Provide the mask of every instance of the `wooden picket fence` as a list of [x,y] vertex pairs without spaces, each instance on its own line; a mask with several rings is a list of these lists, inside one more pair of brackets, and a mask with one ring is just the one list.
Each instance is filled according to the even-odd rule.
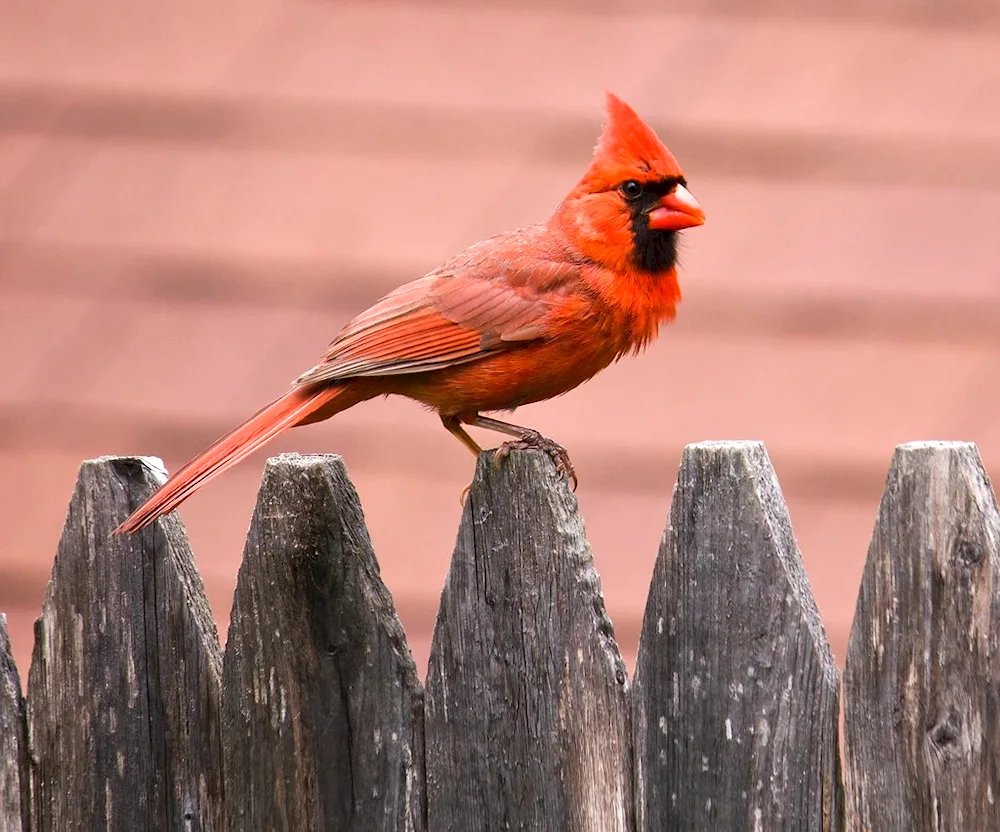
[[465,507],[437,620],[426,686],[422,687],[369,540],[357,496],[339,457],[280,456],[267,465],[238,578],[226,651],[221,649],[181,522],[174,516],[130,539],[108,534],[160,480],[141,459],[107,458],[83,463],[39,620],[24,700],[0,616],[0,830],[376,830],[987,830],[1000,829],[1000,570],[1000,517],[993,492],[974,445],[920,442],[896,449],[878,514],[850,638],[844,683],[844,770],[841,775],[838,675],[798,552],[778,484],[762,444],[702,443],[686,448],[647,602],[635,678],[628,681],[574,498],[543,455],[516,452],[499,470],[482,459]]

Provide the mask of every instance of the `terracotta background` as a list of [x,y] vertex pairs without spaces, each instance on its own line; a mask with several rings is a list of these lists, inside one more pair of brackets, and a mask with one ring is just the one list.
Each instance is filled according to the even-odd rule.
[[[615,89],[651,121],[679,157],[710,220],[685,238],[681,317],[645,356],[620,363],[568,397],[520,410],[516,416],[569,446],[582,479],[578,493],[610,610],[629,664],[682,445],[703,439],[762,438],[775,464],[833,648],[842,661],[867,543],[893,445],[913,439],[974,439],[994,473],[1000,465],[1000,10],[994,0],[941,3],[819,1],[807,12],[790,0],[661,4],[649,2],[288,2],[0,1],[0,564],[0,610],[6,611],[22,676],[27,675],[32,633],[79,461],[102,454],[159,454],[172,469],[273,395],[313,362],[346,319],[394,285],[421,274],[467,243],[546,215],[583,170],[601,125],[603,90]],[[421,671],[473,460],[430,416],[410,402],[389,400],[365,404],[330,423],[294,432],[268,450],[337,451],[345,457]],[[258,455],[187,503],[182,512],[223,638],[236,574],[264,455]]]

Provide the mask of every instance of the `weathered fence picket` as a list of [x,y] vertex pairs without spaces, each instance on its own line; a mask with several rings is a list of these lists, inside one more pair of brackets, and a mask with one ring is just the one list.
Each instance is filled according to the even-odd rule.
[[466,503],[434,633],[427,680],[426,737],[428,768],[428,829],[452,832],[503,829],[605,832],[634,829],[627,675],[605,611],[599,580],[573,495],[542,454],[517,454],[497,470],[489,456],[481,457]]
[[382,582],[355,491],[339,458],[282,456],[267,465],[238,579],[224,657],[181,524],[174,516],[131,538],[108,534],[161,479],[150,461],[107,458],[82,464],[44,604],[24,700],[0,615],[0,831],[84,829],[225,829],[437,830],[885,829],[1000,829],[1000,518],[992,490],[973,445],[924,443],[897,448],[876,523],[850,641],[845,678],[846,782],[842,782],[838,746],[838,679],[773,470],[758,443],[706,443],[686,448],[647,603],[634,686],[625,674],[574,498],[543,454],[515,452],[498,468],[484,454],[468,497],[435,628],[426,691],[422,689],[388,591]]
[[780,489],[763,446],[755,443],[703,443],[684,450],[668,526],[654,570],[640,640],[633,704],[639,820],[641,830],[698,829],[822,830],[840,828],[843,809],[838,750],[838,675],[808,583]]
[[872,538],[849,643],[845,674],[845,759],[854,829],[1000,830],[1000,517],[992,487],[973,444],[915,443],[896,449]]
[[6,623],[6,616],[0,613],[0,832],[14,832],[26,827],[28,814],[28,782],[26,721],[19,676],[13,658]]
[[105,458],[82,464],[35,634],[35,646],[28,680],[27,707],[31,765],[31,829],[36,832],[93,829],[194,828],[210,830],[220,829],[221,761],[218,731],[221,653],[211,613],[180,520],[175,516],[131,538],[111,537],[111,531],[163,480],[153,467],[136,458]]
[[412,658],[372,549],[356,492],[340,458],[283,456],[267,463],[237,583],[224,662],[222,743],[224,748],[225,806],[230,830],[281,829],[420,830],[424,828],[422,692]]

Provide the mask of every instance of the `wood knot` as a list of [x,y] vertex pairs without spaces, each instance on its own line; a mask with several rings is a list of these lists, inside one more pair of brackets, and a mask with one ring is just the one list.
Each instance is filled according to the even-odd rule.
[[942,718],[933,726],[929,729],[928,734],[930,740],[938,749],[944,749],[956,743],[961,736],[962,721],[958,714],[952,711]]
[[983,548],[980,544],[964,539],[960,539],[955,542],[954,551],[955,557],[962,563],[967,566],[974,566],[981,562],[984,553]]

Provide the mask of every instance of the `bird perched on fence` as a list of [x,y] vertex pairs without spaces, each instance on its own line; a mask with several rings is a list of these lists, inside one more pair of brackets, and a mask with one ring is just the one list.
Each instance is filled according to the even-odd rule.
[[513,448],[538,447],[551,455],[563,476],[577,478],[564,448],[533,430],[481,415],[557,396],[571,390],[625,354],[641,351],[656,335],[661,321],[673,319],[680,296],[676,272],[677,231],[704,223],[704,214],[689,190],[679,164],[650,127],[621,99],[608,93],[606,123],[586,172],[547,221],[477,243],[426,275],[396,289],[348,323],[334,339],[321,361],[296,379],[290,390],[213,444],[176,473],[115,531],[134,532],[174,509],[200,487],[291,427],[324,420],[358,403],[387,393],[410,397],[437,411],[445,427],[476,455],[482,450],[464,426],[486,428],[516,437],[499,448],[498,459]]

